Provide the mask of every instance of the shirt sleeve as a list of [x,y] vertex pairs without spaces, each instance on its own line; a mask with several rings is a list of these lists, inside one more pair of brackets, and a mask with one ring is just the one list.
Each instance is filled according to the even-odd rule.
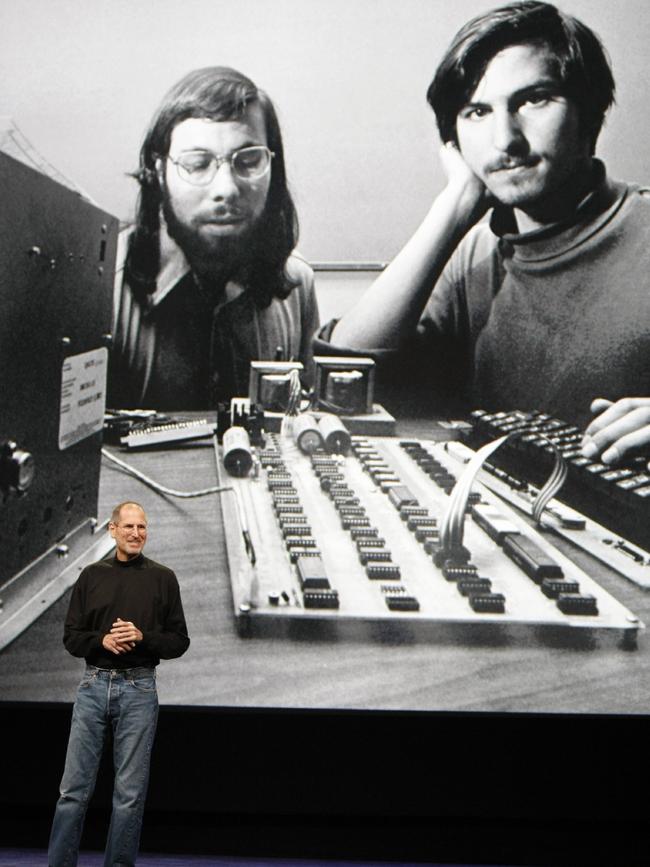
[[373,359],[379,365],[387,364],[399,355],[400,349],[390,349],[379,347],[370,349],[360,350],[352,346],[346,346],[332,342],[332,333],[340,320],[336,318],[324,324],[313,337],[313,355],[348,357],[367,357]]
[[320,318],[314,283],[314,274],[310,268],[306,268],[301,289],[301,342],[300,359],[304,365],[306,371],[310,372],[313,360],[313,339],[320,325]]
[[458,303],[462,298],[453,268],[448,264],[432,292],[417,327],[405,337],[400,346],[395,348],[377,347],[361,350],[353,346],[343,346],[332,343],[332,334],[338,320],[327,322],[315,336],[313,343],[314,355],[333,356],[368,357],[376,362],[376,392],[379,400],[386,403],[389,409],[399,412],[410,412],[415,408],[425,408],[433,414],[455,413],[462,410],[467,379],[467,365],[464,355],[467,343],[458,335],[464,314]]
[[164,659],[170,659],[179,657],[185,653],[190,644],[178,582],[174,573],[170,571],[168,581],[164,620],[161,629],[144,632],[141,647],[152,654]]
[[88,657],[93,650],[97,650],[101,645],[103,635],[99,631],[89,629],[85,612],[85,599],[87,574],[84,569],[73,588],[64,625],[63,643],[67,651],[75,657]]

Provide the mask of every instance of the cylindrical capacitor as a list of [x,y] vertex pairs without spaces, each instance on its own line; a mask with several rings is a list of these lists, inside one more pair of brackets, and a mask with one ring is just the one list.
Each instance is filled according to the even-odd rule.
[[296,443],[301,451],[306,454],[311,454],[320,448],[324,448],[324,442],[316,419],[311,413],[304,413],[293,419],[293,432]]
[[323,413],[319,419],[319,428],[324,441],[326,450],[331,453],[345,454],[349,449],[351,444],[350,434],[339,418],[335,415],[327,413]]
[[241,477],[246,475],[250,472],[252,465],[252,454],[249,437],[247,432],[243,427],[237,426],[232,426],[225,431],[223,437],[223,461],[225,468],[230,475]]

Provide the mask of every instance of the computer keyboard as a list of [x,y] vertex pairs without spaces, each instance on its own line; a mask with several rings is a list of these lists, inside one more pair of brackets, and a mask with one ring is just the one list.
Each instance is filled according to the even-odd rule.
[[485,468],[515,488],[524,481],[539,485],[547,478],[553,468],[555,448],[563,455],[568,467],[568,476],[558,498],[601,525],[646,549],[650,548],[650,475],[647,458],[637,457],[614,467],[584,457],[579,447],[584,433],[576,427],[539,411],[524,412],[520,410],[493,412],[478,409],[470,416],[474,427],[468,437],[468,444],[475,448],[506,434],[518,433],[493,455]]

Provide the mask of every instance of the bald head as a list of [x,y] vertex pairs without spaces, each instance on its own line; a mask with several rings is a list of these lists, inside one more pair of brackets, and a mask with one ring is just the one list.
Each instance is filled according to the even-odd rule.
[[124,501],[115,506],[113,510],[111,515],[110,522],[115,524],[119,523],[122,509],[128,506],[135,507],[139,509],[145,517],[146,520],[146,515],[142,506],[138,503],[134,501]]

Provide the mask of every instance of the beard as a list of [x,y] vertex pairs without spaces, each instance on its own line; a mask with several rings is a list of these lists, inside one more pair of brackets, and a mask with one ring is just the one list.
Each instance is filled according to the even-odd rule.
[[218,235],[204,236],[194,226],[177,217],[169,191],[163,188],[162,211],[169,235],[180,247],[187,259],[194,273],[205,282],[222,284],[228,280],[243,282],[260,242],[260,218],[235,235]]

